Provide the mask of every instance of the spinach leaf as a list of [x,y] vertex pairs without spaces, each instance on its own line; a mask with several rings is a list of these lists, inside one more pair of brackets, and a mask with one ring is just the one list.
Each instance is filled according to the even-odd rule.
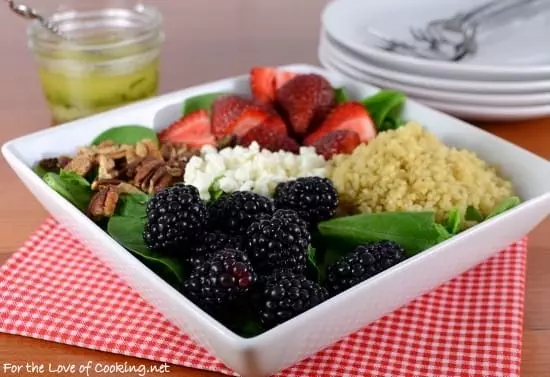
[[318,226],[321,235],[347,246],[357,245],[371,241],[391,240],[395,242],[404,248],[409,256],[416,254],[438,243],[440,235],[435,225],[434,212],[383,212],[381,213],[369,213],[337,218],[322,222]]
[[392,90],[382,90],[374,95],[363,99],[361,102],[370,114],[379,132],[397,128],[404,124],[404,122],[400,117],[406,98],[405,94]]
[[336,88],[334,91],[335,99],[335,103],[337,104],[341,104],[349,101],[349,98],[344,88]]
[[90,187],[90,183],[83,177],[73,172],[61,169],[59,174],[61,179],[67,183],[70,184],[85,186]]
[[308,271],[309,273],[312,277],[314,281],[319,282],[320,282],[321,275],[321,271],[317,261],[317,252],[316,248],[315,248],[310,245],[308,247]]
[[111,141],[116,144],[126,144],[133,145],[145,139],[151,140],[158,144],[158,140],[156,132],[152,129],[144,126],[136,125],[125,125],[123,126],[113,127],[101,133],[92,141],[92,145],[97,145],[106,141]]
[[151,197],[145,193],[143,194],[121,194],[118,203],[117,214],[121,216],[141,218],[146,217],[146,207],[147,203]]
[[107,231],[109,235],[127,249],[136,255],[141,261],[169,283],[177,286],[184,280],[186,273],[183,263],[179,260],[175,258],[165,256],[149,250],[145,244],[142,235],[146,220],[145,218],[140,218],[124,216],[114,216],[109,219],[107,227]]
[[265,331],[259,319],[258,313],[251,300],[242,300],[238,299],[227,306],[224,310],[226,314],[224,314],[224,325],[239,335],[248,338],[256,336]]
[[446,227],[440,224],[436,223],[435,226],[436,231],[438,232],[439,236],[437,243],[443,242],[444,241],[452,237],[452,236],[451,232],[450,234]]
[[461,215],[458,209],[454,207],[449,213],[445,222],[445,228],[449,233],[450,235],[454,235],[458,234],[460,230],[461,220]]
[[33,166],[32,169],[40,178],[44,178],[43,177],[48,171],[43,168],[43,167],[39,165],[41,164],[37,164]]
[[217,200],[223,195],[226,193],[221,189],[219,185],[219,181],[223,178],[223,175],[220,176],[216,177],[212,183],[210,185],[208,189],[210,196],[210,202],[213,202]]
[[251,318],[244,322],[244,323],[241,327],[238,332],[239,335],[246,338],[250,338],[258,335],[265,331],[262,326],[260,320],[256,318]]
[[484,219],[483,215],[474,207],[472,206],[468,206],[465,213],[465,220],[467,221],[482,222]]
[[58,174],[51,172],[47,172],[43,177],[44,182],[83,212],[87,210],[90,201],[92,196],[92,191],[88,182],[83,178],[73,173],[60,171],[62,172]]
[[507,211],[520,204],[521,202],[520,198],[516,196],[514,196],[506,199],[497,205],[487,217],[486,219],[488,219],[494,217]]
[[227,93],[219,92],[212,93],[207,93],[199,95],[186,99],[182,106],[182,113],[184,116],[189,114],[195,111],[202,110],[208,110],[210,113],[213,102],[218,98],[222,96],[227,95]]

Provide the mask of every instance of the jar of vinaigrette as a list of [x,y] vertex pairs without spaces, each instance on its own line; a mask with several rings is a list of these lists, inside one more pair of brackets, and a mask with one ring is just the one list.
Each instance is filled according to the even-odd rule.
[[[38,22],[31,23],[28,30],[29,46],[35,57],[39,76],[45,97],[52,114],[54,124],[60,124],[108,110],[156,95],[158,90],[160,49],[164,39],[162,28],[162,16],[158,10],[148,5],[138,4],[127,7],[120,6],[121,2],[114,2],[112,7],[89,6],[80,8],[60,10],[52,15],[52,19],[69,40],[62,39],[43,28]],[[106,4],[103,0],[91,4]]]

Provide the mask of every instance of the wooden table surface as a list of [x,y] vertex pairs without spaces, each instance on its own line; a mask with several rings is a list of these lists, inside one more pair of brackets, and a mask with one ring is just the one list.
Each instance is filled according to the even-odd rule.
[[[302,62],[318,64],[316,54],[320,11],[327,1],[263,0],[229,0],[219,1],[191,0],[181,1],[157,0],[153,2],[164,12],[167,39],[163,52],[161,89],[163,93],[207,81],[245,72],[253,65]],[[31,56],[26,47],[25,23],[1,8],[0,15],[0,52],[0,142],[46,127],[51,119],[42,96]],[[522,375],[535,377],[550,376],[550,220],[547,220],[531,233],[529,244]],[[3,201],[0,212],[0,264],[6,261],[13,252],[43,220],[47,215],[2,160],[0,164],[0,191]],[[0,334],[0,361],[18,364],[33,361],[37,363],[85,363],[89,361],[104,363],[123,362],[152,365],[147,361],[16,336]],[[548,159],[550,155],[550,118],[523,122],[480,125],[488,130]],[[181,376],[211,376],[215,374],[170,365],[170,374]],[[47,10],[57,3],[49,0],[34,2]]]

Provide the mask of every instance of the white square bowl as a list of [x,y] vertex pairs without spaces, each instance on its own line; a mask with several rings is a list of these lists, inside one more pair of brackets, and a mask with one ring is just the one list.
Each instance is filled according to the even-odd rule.
[[[499,166],[503,174],[512,180],[523,202],[515,208],[462,233],[403,262],[327,301],[299,316],[256,337],[247,339],[234,334],[205,313],[156,275],[71,204],[46,185],[31,169],[32,164],[44,157],[75,153],[77,147],[89,144],[96,135],[112,126],[126,124],[143,124],[159,130],[179,117],[181,104],[186,98],[201,93],[215,91],[248,93],[248,75],[243,75],[179,91],[15,139],[3,145],[2,152],[9,164],[22,181],[51,214],[81,240],[103,261],[171,321],[234,371],[244,376],[255,377],[271,375],[318,351],[478,264],[528,233],[550,213],[550,163],[527,151],[459,120],[411,101],[407,102],[404,115],[406,119],[418,121],[449,145],[471,149],[488,162]],[[379,89],[364,84],[358,85],[328,71],[307,65],[291,65],[282,68],[302,73],[318,73],[326,77],[335,87],[344,86],[353,98],[360,98],[375,93]]]

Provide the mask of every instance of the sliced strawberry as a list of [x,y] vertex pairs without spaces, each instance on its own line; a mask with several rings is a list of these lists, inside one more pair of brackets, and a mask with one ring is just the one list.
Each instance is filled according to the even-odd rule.
[[263,129],[268,129],[278,134],[285,135],[289,134],[288,133],[287,127],[285,123],[278,114],[274,114],[269,117],[262,123],[258,126],[265,128]]
[[367,142],[373,139],[377,133],[375,125],[366,109],[358,102],[347,102],[339,105],[328,115],[326,119],[319,128],[305,138],[304,145],[311,145],[324,136],[336,130],[350,130],[356,132],[359,136],[361,142]]
[[294,78],[297,74],[293,72],[285,71],[281,70],[277,70],[275,74],[275,90],[277,90],[280,88],[289,81]]
[[259,125],[249,130],[240,140],[240,145],[245,146],[249,146],[252,142],[256,141],[260,147],[267,149],[274,152],[281,150],[296,153],[299,151],[299,146],[297,142],[286,134],[286,128],[284,133],[282,133],[280,128],[274,128],[264,127],[264,125]]
[[329,160],[335,154],[351,154],[357,146],[361,143],[359,135],[356,132],[348,130],[336,130],[323,136],[315,141],[312,145],[315,149],[317,154],[323,155],[325,159]]
[[247,146],[258,137],[258,139],[263,139],[262,132],[270,133],[268,134],[272,135],[283,136],[288,136],[286,125],[281,118],[277,115],[271,115],[262,122],[251,128],[245,133],[242,134],[240,138],[240,144],[246,146]]
[[246,107],[250,106],[250,101],[242,97],[235,95],[230,95],[221,97],[215,100],[212,106],[212,132],[215,136],[220,137],[231,134],[233,128],[236,121]]
[[272,67],[253,67],[250,72],[250,87],[254,98],[263,103],[268,103],[272,102],[275,98],[275,88],[274,86],[276,73],[276,69]]
[[243,110],[232,126],[231,133],[240,137],[247,133],[251,129],[257,126],[262,123],[268,118],[270,117],[270,113],[265,110],[261,108],[255,107],[248,107]]
[[215,138],[211,132],[211,127],[209,114],[207,110],[198,110],[187,115],[171,125],[167,128],[159,133],[158,137],[161,142],[185,143],[192,148],[199,148],[205,145],[215,145]]
[[276,93],[276,100],[279,105],[288,119],[291,127],[295,134],[300,137],[305,135],[309,130],[317,126],[322,122],[333,106],[334,102],[334,90],[329,82],[322,76],[315,74],[309,74],[305,75],[297,75],[280,88]]

